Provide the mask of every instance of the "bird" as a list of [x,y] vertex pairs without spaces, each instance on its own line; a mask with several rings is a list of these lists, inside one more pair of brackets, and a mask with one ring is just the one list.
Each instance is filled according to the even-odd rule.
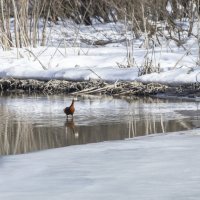
[[75,111],[74,103],[74,99],[73,98],[71,105],[70,106],[63,109],[64,112],[67,116],[68,118],[68,115],[72,115],[72,117],[73,119],[73,115]]

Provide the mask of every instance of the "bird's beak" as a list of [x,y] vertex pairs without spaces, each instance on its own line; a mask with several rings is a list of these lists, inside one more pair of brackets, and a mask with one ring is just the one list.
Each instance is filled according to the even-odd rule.
[[73,98],[74,101],[78,101],[78,98],[76,97]]

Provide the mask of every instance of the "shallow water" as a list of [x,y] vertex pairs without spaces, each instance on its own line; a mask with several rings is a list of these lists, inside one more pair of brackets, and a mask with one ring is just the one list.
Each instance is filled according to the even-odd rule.
[[18,154],[46,149],[61,147],[78,144],[82,144],[113,140],[118,140],[156,133],[161,133],[170,132],[193,129],[200,126],[199,121],[200,115],[199,110],[199,102],[192,102],[177,100],[165,100],[148,98],[122,99],[116,99],[112,97],[96,96],[78,96],[75,105],[76,109],[73,120],[70,116],[68,120],[63,112],[63,108],[71,103],[73,96],[32,96],[22,95],[20,96],[11,95],[0,97],[0,155]]

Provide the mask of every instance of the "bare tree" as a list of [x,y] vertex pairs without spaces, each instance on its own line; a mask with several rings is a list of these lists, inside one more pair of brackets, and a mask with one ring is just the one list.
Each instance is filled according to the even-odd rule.
[[[144,31],[149,38],[156,34],[157,29],[156,25],[158,21],[165,21],[170,30],[179,35],[182,30],[180,26],[177,25],[176,20],[181,20],[185,18],[189,20],[190,25],[188,29],[188,36],[191,36],[196,15],[195,16],[194,6],[199,13],[199,0],[109,0],[111,1],[103,0],[99,1],[91,0],[42,0],[44,1],[36,0],[0,0],[0,45],[6,50],[13,46],[18,48],[31,45],[36,48],[39,45],[46,46],[47,38],[47,32],[48,22],[56,23],[59,19],[64,20],[70,18],[77,23],[83,23],[86,25],[92,25],[92,19],[96,18],[102,23],[106,23],[112,21],[116,22],[117,20],[131,23],[131,28],[136,37],[140,37],[141,33]],[[10,17],[14,17],[14,32],[11,33]],[[169,13],[166,8],[169,3],[171,6],[171,12]],[[39,31],[39,23],[42,28],[42,32]]]

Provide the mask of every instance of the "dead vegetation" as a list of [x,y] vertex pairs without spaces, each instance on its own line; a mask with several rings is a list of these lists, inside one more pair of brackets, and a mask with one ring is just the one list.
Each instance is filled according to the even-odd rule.
[[153,95],[159,93],[163,93],[168,87],[160,84],[153,84],[153,83],[145,85],[141,83],[135,82],[122,82],[108,83],[100,81],[90,81],[74,82],[63,80],[52,80],[48,81],[36,80],[31,79],[23,80],[8,78],[4,79],[0,79],[0,91],[10,93],[10,92],[17,93],[31,93],[36,92],[34,93],[53,94],[71,94],[75,95],[80,94],[98,94],[103,95],[101,94],[116,96],[126,96],[131,95],[144,96]]
[[[197,18],[199,10],[199,0],[120,0],[113,0],[109,1],[103,0],[99,1],[91,0],[45,0],[41,1],[35,0],[0,0],[0,45],[4,50],[8,50],[12,47],[20,48],[30,46],[37,47],[38,45],[45,46],[48,39],[47,27],[51,24],[55,24],[59,21],[63,21],[63,26],[66,19],[70,19],[79,24],[83,24],[92,26],[95,19],[101,23],[118,22],[123,22],[128,25],[128,28],[132,30],[136,38],[139,38],[144,33],[149,41],[153,36],[162,32],[157,25],[158,22],[165,22],[166,24],[165,30],[168,30],[170,38],[180,44],[183,42],[181,37],[183,31],[187,31],[189,36],[191,36],[195,18]],[[177,20],[182,21],[182,19],[188,19],[190,25],[188,29],[183,29],[180,25],[176,23]],[[104,44],[110,41],[101,41],[100,44]],[[39,27],[43,28],[40,34],[39,32]],[[14,23],[14,31],[13,27],[12,23]],[[100,45],[98,41],[96,45]]]
[[22,93],[31,94],[43,94],[47,95],[61,94],[82,95],[86,94],[97,95],[110,95],[114,97],[123,97],[150,96],[165,97],[177,97],[200,98],[200,83],[173,86],[158,84],[160,83],[153,83],[145,84],[138,82],[134,81],[130,82],[120,81],[113,83],[107,83],[101,80],[81,81],[76,82],[63,80],[49,80],[49,81],[29,79],[24,80],[18,79],[8,78],[0,79],[0,91],[2,95],[11,94],[24,94]]

